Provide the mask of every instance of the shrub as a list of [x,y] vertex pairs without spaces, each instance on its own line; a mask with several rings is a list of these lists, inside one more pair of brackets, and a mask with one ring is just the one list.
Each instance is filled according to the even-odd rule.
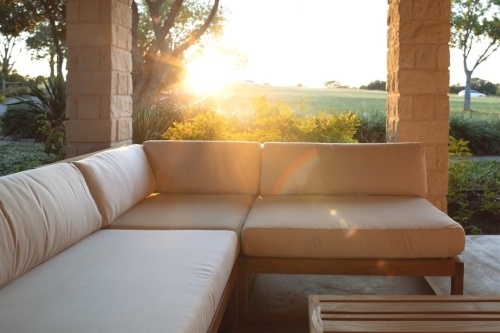
[[37,122],[39,117],[39,113],[24,105],[8,105],[6,112],[2,116],[2,120],[1,124],[2,128],[2,134],[4,137],[9,136],[16,140],[29,138],[30,139],[35,139],[37,134],[38,128]]
[[382,143],[386,141],[386,115],[384,110],[373,110],[371,111],[361,111],[356,113],[359,117],[360,123],[358,128],[354,136],[357,141],[361,143]]
[[352,143],[358,142],[353,137],[357,130],[360,122],[358,115],[351,113],[352,112],[339,113],[332,111],[331,115],[323,112],[315,116],[310,116],[302,119],[302,133],[301,141],[312,142],[329,142]]
[[170,128],[164,133],[163,138],[174,140],[230,140],[233,133],[232,126],[226,117],[212,110],[209,110],[198,114],[190,121],[184,122],[174,122]]
[[141,144],[145,141],[150,140],[156,140],[161,139],[163,135],[172,124],[177,121],[181,121],[182,117],[181,107],[177,105],[163,101],[161,101],[152,106],[140,106],[135,108],[132,116],[133,136],[133,142],[136,143]]
[[478,234],[482,233],[481,225],[486,225],[488,217],[497,220],[500,213],[500,195],[499,191],[500,185],[500,162],[493,160],[474,160],[467,157],[471,154],[467,146],[467,141],[450,137],[450,142],[449,146],[450,150],[449,175],[449,187],[447,196],[450,216],[462,225],[467,232],[473,234]]
[[34,138],[36,142],[43,142],[46,154],[56,154],[62,159],[65,155],[65,124],[66,119],[65,115],[66,103],[65,83],[63,79],[54,78],[43,82],[43,89],[39,88],[35,83],[29,85],[30,93],[22,96],[18,96],[19,102],[10,105],[3,118],[3,129],[4,135],[16,138]]
[[500,153],[500,122],[498,119],[494,120],[483,118],[473,114],[459,112],[455,112],[450,115],[450,135],[458,139],[462,139],[469,142],[468,146],[471,152],[475,155],[496,155]]

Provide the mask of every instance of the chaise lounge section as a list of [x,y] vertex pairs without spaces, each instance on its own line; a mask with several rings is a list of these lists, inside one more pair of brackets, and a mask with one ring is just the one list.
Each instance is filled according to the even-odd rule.
[[251,275],[261,273],[354,274],[358,275],[451,276],[451,294],[461,294],[463,281],[463,265],[457,257],[464,249],[465,239],[463,229],[424,199],[426,194],[425,163],[421,144],[332,144],[229,142],[152,141],[103,152],[76,161],[60,163],[0,178],[0,332],[68,332],[121,331],[216,332],[230,301],[235,299],[237,289],[240,320],[245,324],[251,323],[248,308]]

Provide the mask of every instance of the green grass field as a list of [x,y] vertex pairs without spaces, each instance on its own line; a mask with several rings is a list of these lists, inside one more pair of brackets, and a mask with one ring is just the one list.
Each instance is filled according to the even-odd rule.
[[[332,109],[340,111],[368,111],[385,110],[387,92],[351,89],[336,89],[314,88],[259,86],[234,85],[225,89],[220,96],[213,98],[223,111],[233,112],[232,113],[251,108],[252,100],[257,97],[266,96],[271,103],[282,102],[291,106],[295,111],[302,112],[309,114],[315,114],[321,111],[328,111]],[[490,97],[484,98],[472,98],[472,109],[484,115],[500,115],[500,98]],[[450,111],[460,111],[463,107],[463,98],[455,95],[450,95]]]

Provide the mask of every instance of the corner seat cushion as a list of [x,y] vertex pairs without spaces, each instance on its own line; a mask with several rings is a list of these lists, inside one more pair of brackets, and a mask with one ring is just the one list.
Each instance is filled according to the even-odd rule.
[[205,194],[192,195],[186,194],[164,194],[156,193],[151,195],[133,207],[108,226],[108,228],[115,229],[169,229],[230,230],[239,234],[250,209],[254,201],[254,196],[250,195],[227,194],[223,195]]
[[102,215],[102,227],[106,226],[130,208],[153,192],[156,182],[147,157],[141,145],[132,145],[102,152],[75,162],[75,164],[83,174],[91,192]]
[[144,148],[150,161],[158,183],[154,192],[176,194],[248,194],[253,195],[257,194],[259,187],[261,163],[261,145],[257,142],[233,142],[211,141],[148,141],[144,143]]
[[101,227],[101,217],[83,177],[74,165],[66,163],[60,163],[40,168],[0,177],[0,287],[80,240]]
[[262,152],[262,172],[260,190],[261,195],[293,195],[297,194],[310,195],[360,194],[371,195],[398,195],[424,197],[427,195],[425,159],[422,144],[418,143],[345,144],[339,143],[265,143]]
[[233,231],[147,231],[123,230],[100,230],[9,284],[0,291],[0,331],[13,333],[24,332],[207,332],[235,262],[237,237]]
[[465,249],[465,234],[461,226],[424,199],[411,197],[377,196],[264,196],[257,199],[243,227],[241,239],[243,253],[248,256],[267,257],[324,258],[376,258],[380,259],[399,258],[444,258],[456,256]]

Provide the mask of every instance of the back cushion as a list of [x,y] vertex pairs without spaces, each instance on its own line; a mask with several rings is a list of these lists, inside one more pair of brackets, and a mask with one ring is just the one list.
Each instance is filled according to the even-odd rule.
[[149,141],[144,143],[144,147],[153,168],[157,182],[156,191],[162,193],[207,194],[257,194],[259,185],[261,157],[261,144],[254,142],[224,142],[202,141]]
[[142,146],[138,145],[133,145],[106,151],[75,162],[75,165],[79,168],[83,175],[95,200],[103,219],[103,226],[108,225],[134,205],[153,192],[155,185],[154,175]]
[[328,144],[306,143],[267,143],[263,146],[261,188],[261,194],[266,195],[289,194],[356,194],[379,195],[401,195],[426,197],[426,176],[425,163],[422,145],[417,143],[375,144]]
[[61,163],[7,176],[0,177],[0,287],[63,250],[101,227],[101,217],[83,177],[74,165],[66,163]]

